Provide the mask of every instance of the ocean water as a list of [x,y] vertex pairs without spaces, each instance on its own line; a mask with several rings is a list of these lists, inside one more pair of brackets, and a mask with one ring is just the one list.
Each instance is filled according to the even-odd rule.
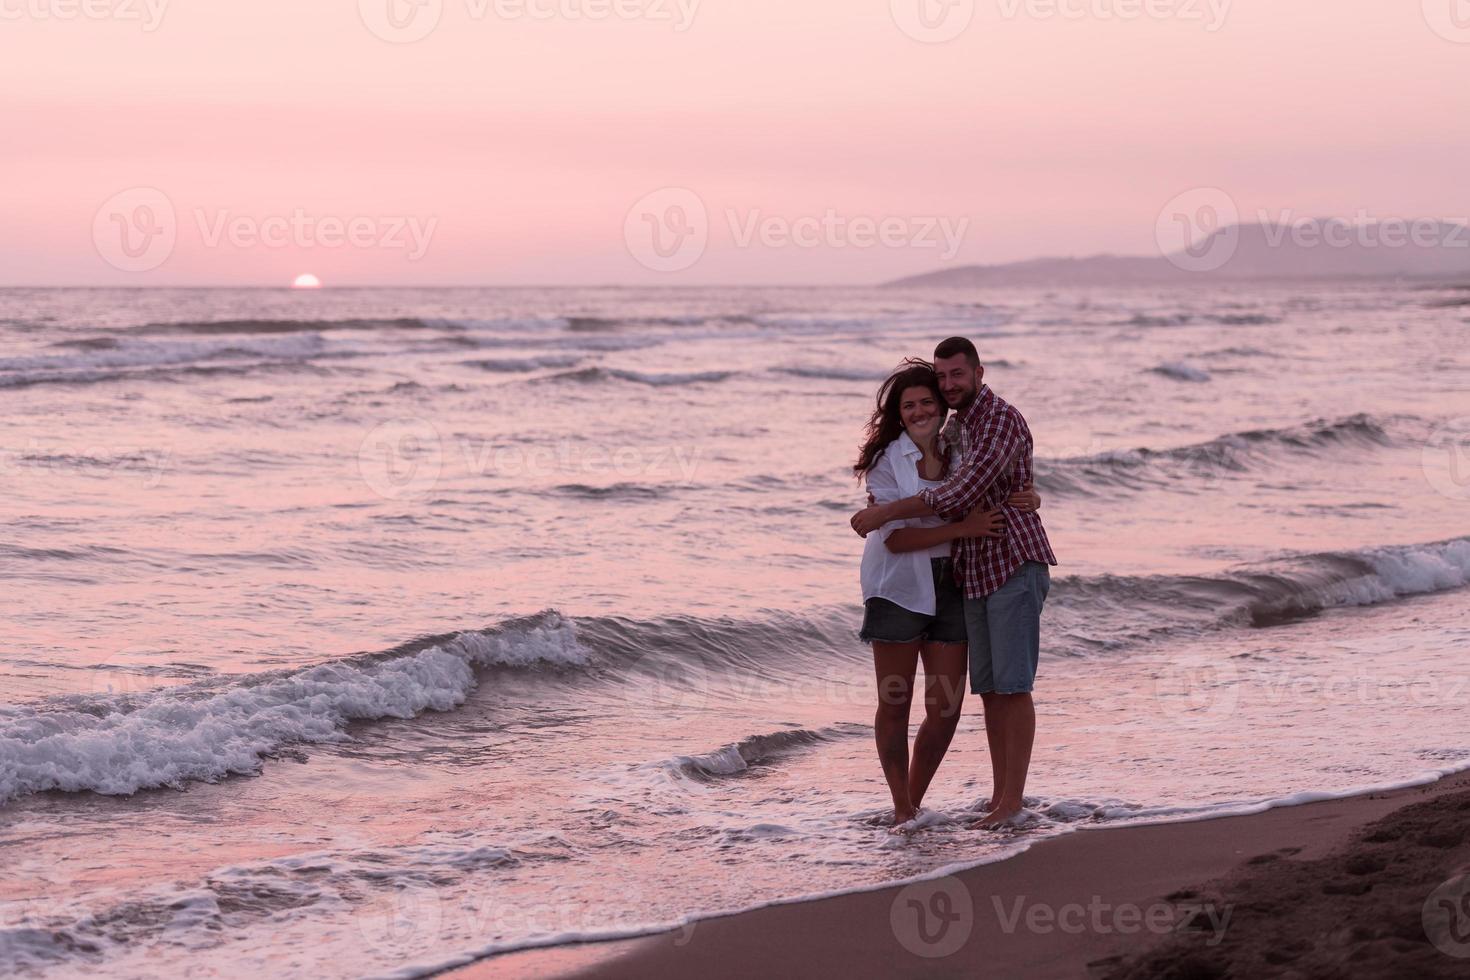
[[[1391,282],[1101,290],[0,290],[0,615],[0,974],[411,976],[467,956],[690,921],[707,914],[890,882],[1013,854],[1045,836],[1139,820],[1182,819],[1427,778],[1470,766],[1470,352],[1470,291]],[[1025,412],[1036,439],[1043,514],[1060,561],[1047,611],[1029,827],[991,834],[967,823],[990,789],[978,702],[971,704],[930,796],[932,824],[910,839],[885,832],[886,795],[871,743],[872,665],[857,639],[859,541],[845,523],[863,496],[849,469],[878,382],[899,359],[954,333],[977,341],[993,388]]]

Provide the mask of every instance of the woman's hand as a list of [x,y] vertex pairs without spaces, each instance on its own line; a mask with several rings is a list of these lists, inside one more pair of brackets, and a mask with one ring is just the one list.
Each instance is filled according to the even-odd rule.
[[988,511],[979,506],[954,526],[962,532],[962,537],[999,537],[1004,534],[1005,526],[1004,516],[997,510]]
[[1010,496],[1006,501],[1006,505],[1021,511],[1032,512],[1039,510],[1041,503],[1041,497],[1032,484],[1028,484],[1020,490]]
[[888,520],[885,507],[881,505],[872,505],[854,514],[850,520],[850,525],[859,536],[866,538],[867,534],[883,526]]

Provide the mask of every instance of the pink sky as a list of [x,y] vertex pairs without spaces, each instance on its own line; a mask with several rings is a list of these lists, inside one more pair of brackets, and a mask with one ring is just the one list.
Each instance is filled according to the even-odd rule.
[[[1170,17],[1127,17],[1146,0],[1056,0],[1073,14],[1047,16],[1047,0],[976,0],[971,24],[947,43],[925,43],[904,33],[886,0],[598,0],[648,13],[634,20],[565,16],[579,0],[521,0],[551,17],[497,16],[494,0],[441,0],[437,27],[414,43],[388,43],[369,30],[355,0],[308,4],[283,0],[84,0],[116,16],[62,18],[83,0],[0,0],[0,129],[4,142],[2,284],[278,284],[307,269],[331,284],[866,283],[955,264],[1106,251],[1156,253],[1155,224],[1166,201],[1193,187],[1223,188],[1246,218],[1267,213],[1465,217],[1470,144],[1470,1],[1438,0],[1147,0]],[[636,201],[665,187],[691,190],[705,210],[708,244],[675,272],[646,267],[628,243],[624,223]],[[156,188],[173,208],[173,244],[154,267],[132,272],[107,262],[95,234],[121,233],[103,206],[131,188]],[[825,231],[811,244],[738,239],[752,218],[787,226],[831,212],[844,221],[890,222],[897,244],[868,247]],[[248,232],[298,215],[314,228],[361,218],[359,244],[334,245],[293,229],[278,246],[253,241]],[[914,244],[935,221],[963,231],[955,250]],[[388,0],[362,0],[370,20]],[[233,219],[246,232],[210,236]]]

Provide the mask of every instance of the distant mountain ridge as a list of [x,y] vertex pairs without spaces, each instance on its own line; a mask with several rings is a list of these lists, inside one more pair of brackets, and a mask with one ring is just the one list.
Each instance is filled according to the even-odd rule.
[[1288,224],[1240,224],[1221,228],[1191,248],[1160,256],[1125,256],[1105,254],[1079,258],[1049,257],[998,265],[967,265],[898,279],[882,284],[889,287],[933,286],[973,287],[1040,284],[1093,285],[1198,282],[1224,280],[1374,278],[1470,279],[1470,228],[1462,224],[1442,221],[1354,224],[1338,218]]

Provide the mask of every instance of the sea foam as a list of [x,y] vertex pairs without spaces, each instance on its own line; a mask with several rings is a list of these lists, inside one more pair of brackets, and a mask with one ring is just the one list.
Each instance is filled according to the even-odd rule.
[[348,721],[413,717],[427,710],[446,711],[461,705],[476,686],[475,668],[496,666],[575,665],[587,661],[570,621],[552,614],[523,627],[494,632],[467,632],[403,656],[351,659],[239,681],[225,687],[191,686],[132,696],[67,696],[36,705],[0,708],[0,802],[43,790],[88,791],[115,795],[258,771],[263,757],[290,744],[344,741]]

